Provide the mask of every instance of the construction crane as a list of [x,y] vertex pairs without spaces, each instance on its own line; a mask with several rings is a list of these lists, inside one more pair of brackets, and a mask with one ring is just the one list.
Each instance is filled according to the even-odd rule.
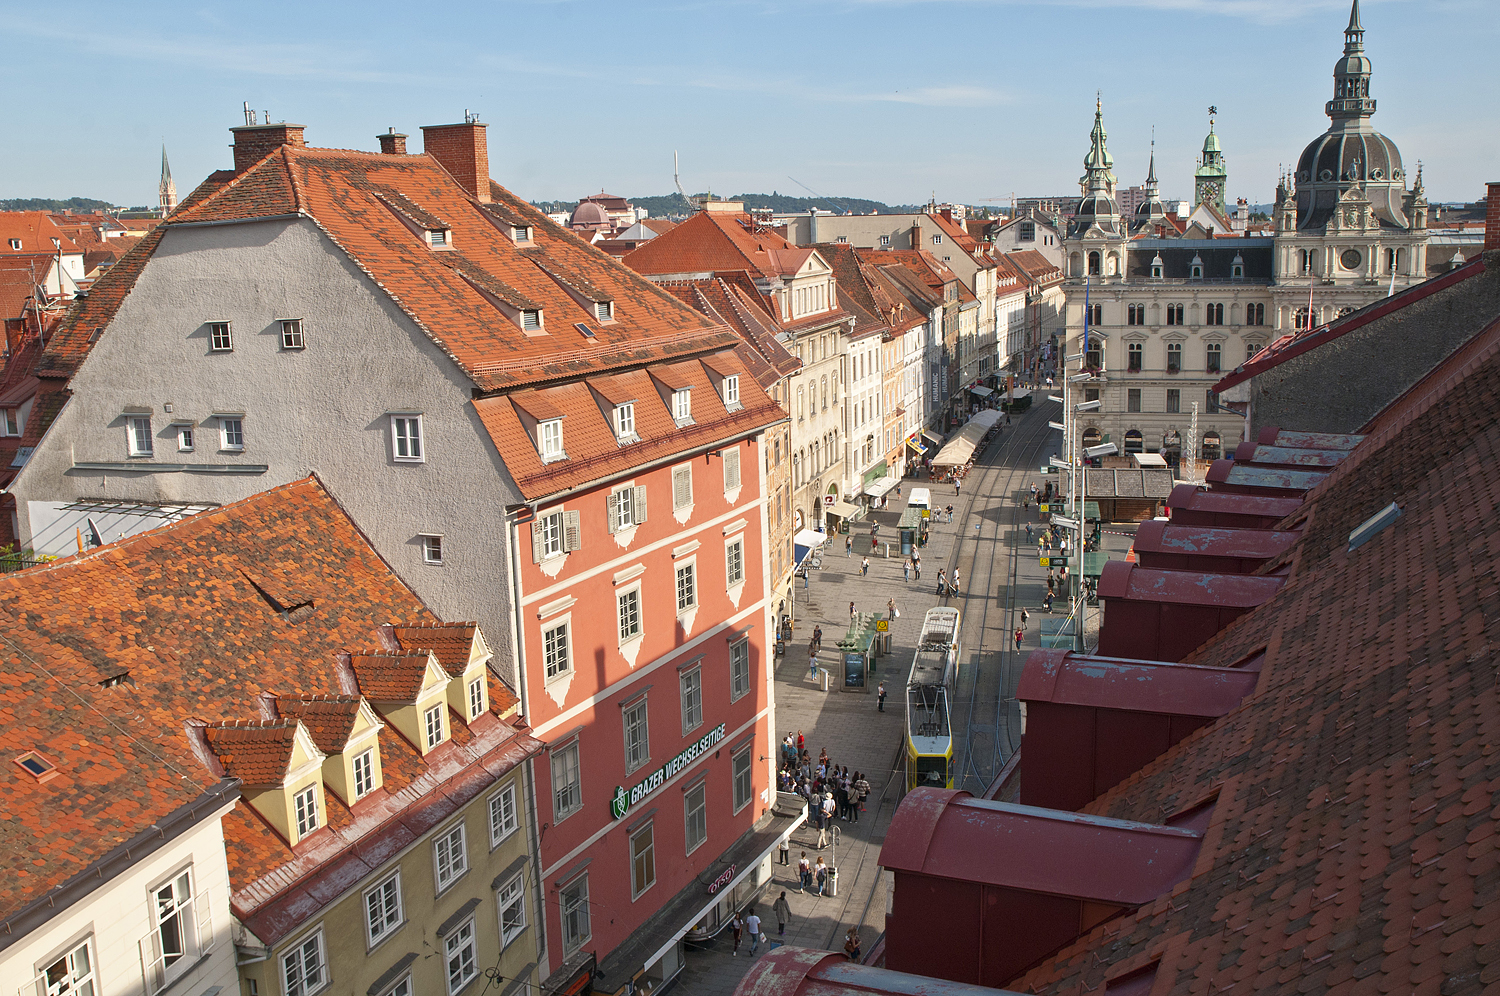
[[693,211],[699,211],[703,209],[703,201],[689,196],[681,184],[678,165],[678,152],[674,149],[674,181],[676,188],[680,195],[688,204]]

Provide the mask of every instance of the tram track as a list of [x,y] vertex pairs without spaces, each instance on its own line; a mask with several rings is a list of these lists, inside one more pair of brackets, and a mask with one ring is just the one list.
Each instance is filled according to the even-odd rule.
[[[1020,417],[1011,434],[1003,434],[986,446],[975,463],[976,472],[964,479],[969,485],[968,498],[955,509],[958,528],[946,570],[961,569],[972,585],[985,578],[984,590],[963,586],[957,596],[942,596],[938,605],[958,604],[964,615],[965,640],[974,635],[966,668],[968,693],[962,760],[957,766],[959,774],[955,787],[981,792],[1015,749],[1005,722],[1002,698],[1015,665],[1008,644],[1015,621],[1015,591],[1021,545],[1015,539],[1019,507],[1013,503],[1018,484],[1034,472],[1052,431],[1037,407]],[[992,607],[999,610],[1001,648],[986,650]],[[980,770],[976,734],[987,735],[991,745],[988,777]],[[986,698],[993,718],[975,727],[976,703]],[[986,506],[995,514],[985,515],[984,502],[976,512],[976,500],[983,496],[1000,500]],[[983,603],[976,621],[971,610],[979,601]],[[1006,544],[1005,528],[1009,525],[1011,542]],[[988,554],[981,550],[987,540]]]

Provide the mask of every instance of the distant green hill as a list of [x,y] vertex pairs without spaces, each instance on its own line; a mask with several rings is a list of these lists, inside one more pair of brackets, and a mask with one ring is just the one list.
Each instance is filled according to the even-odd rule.
[[117,206],[110,202],[91,198],[73,197],[68,199],[36,198],[24,198],[0,199],[0,211],[58,211],[69,210],[81,212],[106,211],[116,210]]
[[[797,213],[816,208],[841,214],[895,213],[901,210],[879,201],[849,197],[795,197],[774,192],[770,194],[744,193],[722,199],[743,201],[747,210],[769,209],[777,213]],[[632,205],[646,209],[652,217],[683,216],[692,210],[679,194],[660,196],[644,196],[628,198]],[[708,195],[700,193],[693,196],[700,198]]]

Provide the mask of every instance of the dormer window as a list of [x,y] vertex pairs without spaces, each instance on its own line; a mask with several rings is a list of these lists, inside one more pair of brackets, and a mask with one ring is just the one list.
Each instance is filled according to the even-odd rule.
[[20,239],[13,238],[9,240],[9,247],[13,250],[22,250],[22,240]]
[[724,403],[729,410],[736,410],[742,407],[740,396],[739,382],[737,374],[723,378],[723,391]]
[[1202,279],[1203,275],[1203,262],[1200,256],[1195,254],[1190,265],[1190,273],[1192,279]]
[[1154,279],[1162,279],[1164,274],[1164,262],[1158,253],[1153,259],[1151,263],[1151,277]]
[[450,229],[426,229],[426,239],[430,247],[435,248],[451,248]]
[[537,427],[539,452],[544,463],[567,458],[563,446],[562,419],[552,419],[539,422]]
[[613,417],[613,425],[617,441],[623,443],[634,441],[638,438],[635,427],[634,402],[617,405],[614,410]]
[[594,318],[600,323],[612,321],[614,317],[613,312],[613,301],[595,301],[593,305]]
[[294,816],[297,836],[300,840],[312,833],[322,825],[318,802],[318,785],[314,783],[295,793],[293,797]]
[[528,225],[511,225],[511,236],[513,241],[518,244],[532,241],[532,227]]
[[446,708],[445,703],[438,703],[426,709],[423,715],[423,727],[426,749],[430,751],[443,742],[447,737],[444,719]]
[[685,388],[673,391],[672,396],[672,412],[674,420],[679,427],[693,422],[691,411],[691,394],[690,389]]
[[1244,275],[1244,262],[1241,254],[1237,253],[1232,262],[1231,269],[1231,275],[1233,279],[1243,279]]
[[538,332],[542,330],[542,311],[538,309],[519,309],[519,322],[523,332]]

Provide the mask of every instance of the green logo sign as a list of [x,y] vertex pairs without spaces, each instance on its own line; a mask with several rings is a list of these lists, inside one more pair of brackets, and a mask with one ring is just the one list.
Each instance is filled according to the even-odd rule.
[[613,818],[622,819],[631,807],[648,797],[694,760],[721,742],[725,735],[725,725],[721,723],[629,790],[622,787],[616,788],[610,802],[610,807]]

